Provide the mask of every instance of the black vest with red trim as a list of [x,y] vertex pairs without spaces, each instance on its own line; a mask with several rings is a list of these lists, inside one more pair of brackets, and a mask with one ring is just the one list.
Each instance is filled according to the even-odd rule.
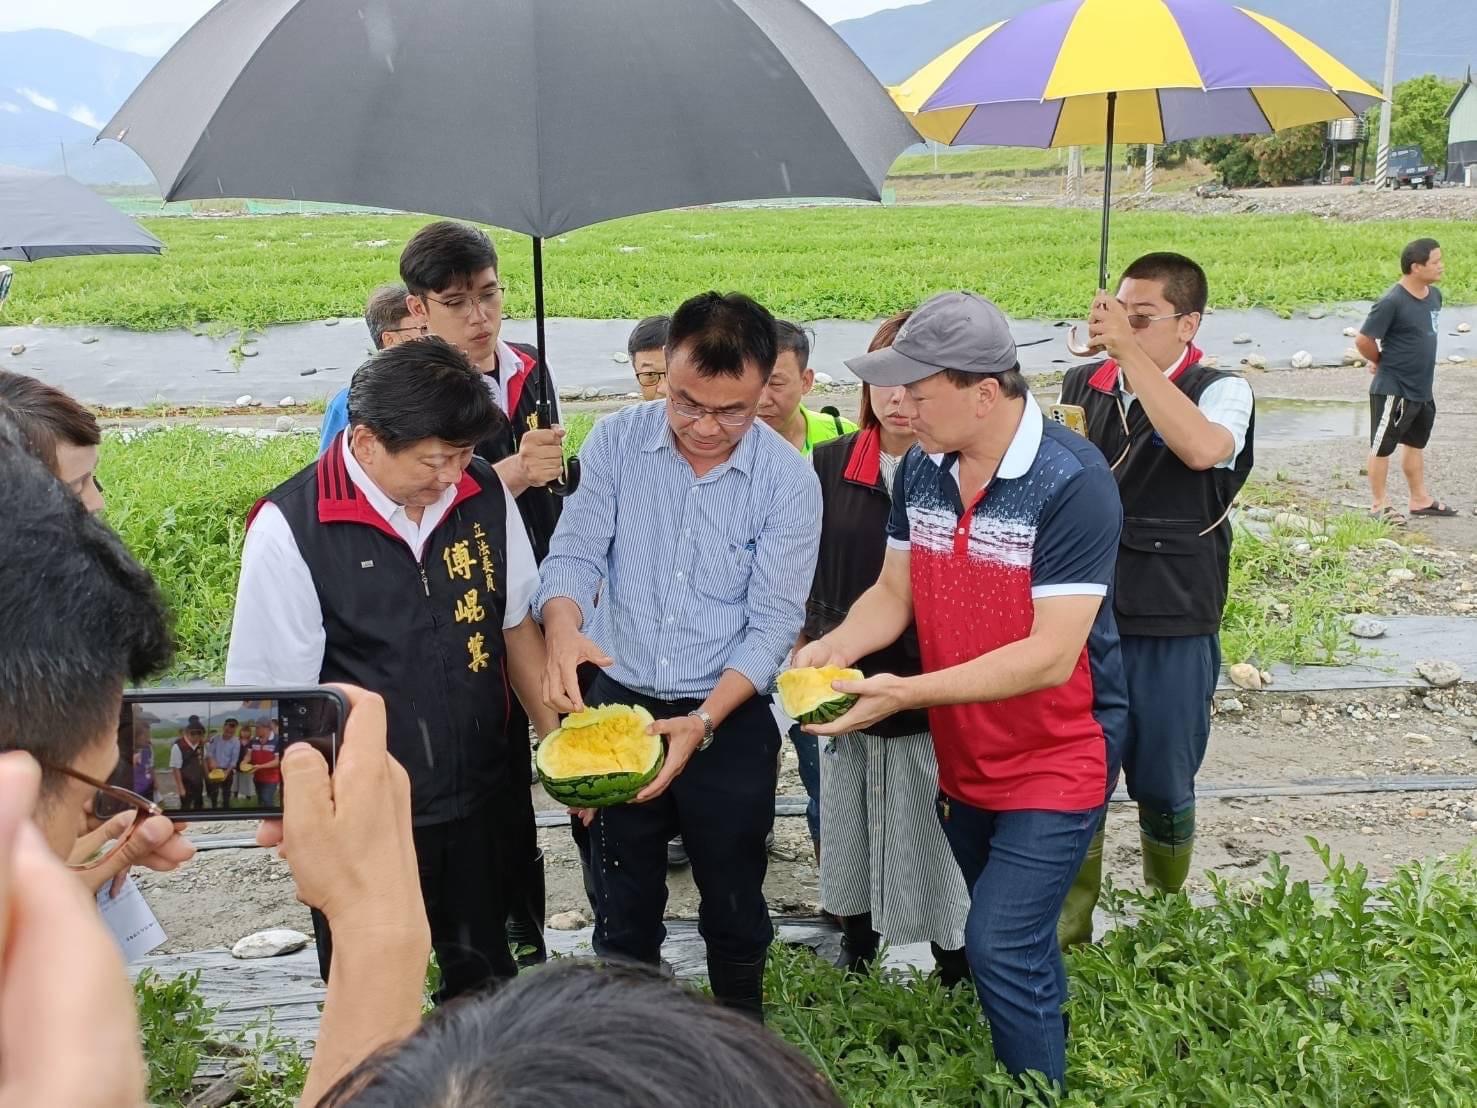
[[[1254,413],[1246,431],[1245,444],[1232,467],[1198,471],[1184,464],[1153,427],[1140,401],[1126,410],[1127,434],[1119,411],[1118,370],[1110,361],[1079,366],[1066,373],[1060,401],[1084,407],[1089,437],[1114,467],[1124,511],[1114,593],[1115,615],[1120,634],[1163,637],[1218,634],[1227,595],[1232,530],[1227,511],[1253,466]],[[1187,398],[1195,403],[1212,383],[1235,375],[1204,367],[1192,353],[1192,363],[1170,378]]]
[[[495,433],[478,443],[474,452],[491,464],[516,454],[524,432],[537,424],[537,405],[542,371],[538,368],[536,348],[520,343],[509,343],[522,364],[507,384],[509,408],[507,425],[501,425]],[[531,487],[517,497],[516,502],[532,545],[536,561],[541,564],[548,551],[549,543],[561,513],[562,500],[544,487]],[[557,397],[551,376],[549,383],[553,420],[557,425],[559,419]]]
[[484,461],[473,458],[458,487],[451,507],[428,541],[420,561],[349,479],[341,437],[315,462],[264,497],[282,511],[317,589],[326,639],[320,681],[350,683],[380,693],[386,704],[388,749],[411,777],[413,822],[422,826],[462,818],[510,784],[507,727],[509,704],[502,625],[506,606],[506,501],[498,477]]
[[[845,619],[852,605],[879,578],[886,550],[886,527],[891,508],[890,496],[880,477],[880,439],[875,429],[849,433],[816,445],[811,454],[824,499],[817,566],[806,608],[804,634],[812,641],[833,630]],[[911,625],[897,641],[855,663],[867,677],[885,672],[908,677],[922,672],[920,652],[915,630]],[[903,711],[867,727],[866,732],[884,737],[897,737],[927,732],[929,724],[925,710]]]

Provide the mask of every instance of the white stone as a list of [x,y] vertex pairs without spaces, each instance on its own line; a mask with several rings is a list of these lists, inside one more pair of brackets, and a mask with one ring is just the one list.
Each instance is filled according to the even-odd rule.
[[1240,345],[1244,345],[1252,343],[1252,336],[1246,333],[1239,333],[1233,339],[1233,344]]
[[324,325],[330,327],[339,325],[341,321],[337,318],[331,318],[324,321]]
[[1466,359],[1460,354],[1452,354],[1448,356],[1448,362],[1454,364],[1462,364]]
[[1327,314],[1325,309],[1319,308],[1315,308],[1308,311],[1308,318],[1312,320],[1318,320],[1324,318]]
[[1415,580],[1416,575],[1412,570],[1402,567],[1398,567],[1387,571],[1387,577],[1390,581],[1400,583],[1407,583]]
[[1462,679],[1462,668],[1454,662],[1435,659],[1425,659],[1417,662],[1416,673],[1435,687],[1450,687]]
[[23,354],[26,349],[25,345],[17,343],[11,347],[10,352],[13,356],[17,356]]
[[1264,688],[1271,687],[1274,683],[1274,675],[1269,671],[1264,669],[1259,672],[1260,679]]
[[631,362],[628,354],[624,352],[617,352],[612,355],[612,360],[617,363],[624,364]]
[[1296,369],[1302,369],[1309,368],[1312,364],[1312,356],[1308,351],[1301,350],[1296,352],[1292,355],[1291,362],[1292,367]]
[[291,416],[283,415],[278,417],[275,423],[275,429],[279,432],[289,432],[295,429],[296,425],[296,420]]
[[566,911],[554,914],[546,921],[549,929],[563,931],[574,931],[582,929],[588,925],[586,918],[579,911]]
[[85,345],[95,344],[99,341],[97,336],[90,336],[92,335],[84,337],[80,342]]
[[1245,358],[1245,363],[1249,368],[1259,370],[1265,370],[1268,366],[1268,359],[1263,355],[1258,353],[1254,353]]
[[1359,332],[1358,332],[1357,328],[1351,326],[1343,328],[1343,335],[1346,337],[1353,338],[1357,336]]
[[1216,702],[1216,706],[1219,712],[1230,714],[1240,713],[1244,710],[1244,706],[1241,700],[1235,697],[1228,697]]
[[823,372],[816,372],[814,376],[814,383],[823,386],[829,386],[834,383],[834,379],[830,375]]
[[1356,638],[1371,639],[1379,638],[1385,635],[1388,629],[1386,623],[1371,617],[1356,617],[1350,622],[1349,633]]
[[271,929],[249,935],[241,939],[232,948],[232,956],[238,959],[254,959],[274,957],[296,952],[305,948],[310,940],[308,936],[298,931],[290,929]]
[[1273,522],[1276,527],[1301,534],[1319,534],[1323,532],[1322,524],[1306,516],[1289,512],[1279,512],[1274,517]]
[[235,402],[235,405],[239,407],[243,407],[251,405],[253,398],[251,395],[247,394],[238,397]]
[[1303,714],[1300,710],[1294,709],[1282,709],[1279,713],[1279,719],[1283,724],[1294,725],[1302,722],[1303,718]]
[[1256,667],[1248,663],[1236,663],[1229,667],[1227,675],[1233,685],[1239,688],[1253,691],[1260,690],[1263,684],[1260,672]]
[[1352,347],[1345,350],[1342,356],[1342,364],[1346,366],[1359,366],[1364,364],[1364,359],[1362,354],[1355,348]]
[[1456,331],[1462,334],[1470,333],[1472,329],[1471,324],[1464,322],[1457,324]]
[[295,398],[289,395],[281,398],[278,402],[278,407],[290,407],[295,406],[296,403]]

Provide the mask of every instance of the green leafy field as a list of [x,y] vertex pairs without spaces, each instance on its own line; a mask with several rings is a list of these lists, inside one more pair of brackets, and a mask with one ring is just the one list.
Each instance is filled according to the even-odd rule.
[[[546,252],[548,311],[557,317],[631,318],[669,309],[703,288],[743,289],[783,315],[804,319],[872,319],[915,304],[936,291],[960,286],[984,292],[1019,317],[1074,318],[1086,310],[1095,282],[1099,218],[1087,211],[969,206],[870,206],[771,211],[730,209],[662,213],[608,223],[548,242]],[[56,259],[21,267],[1,319],[8,322],[107,325],[151,331],[195,325],[226,329],[359,314],[372,287],[396,279],[398,251],[425,219],[411,216],[325,215],[205,219],[160,218],[145,222],[168,246],[165,256]],[[1174,248],[1199,258],[1210,272],[1213,304],[1223,308],[1263,306],[1283,311],[1317,303],[1378,296],[1392,281],[1400,247],[1418,235],[1437,233],[1452,257],[1477,256],[1477,222],[1334,223],[1301,216],[1194,216],[1126,212],[1114,218],[1113,265],[1121,266],[1143,251]],[[530,254],[525,237],[498,232],[510,317],[531,315]],[[1444,288],[1451,303],[1477,301],[1477,268],[1454,267]]]
[[[1325,888],[1316,896],[1305,881],[1294,883],[1274,854],[1261,881],[1234,888],[1215,880],[1212,904],[1195,907],[1181,895],[1158,899],[1108,894],[1107,908],[1126,917],[1098,943],[1069,954],[1068,1095],[1056,1102],[1029,1081],[1015,1082],[997,1066],[972,988],[948,990],[919,975],[847,979],[803,949],[775,945],[771,951],[765,990],[769,1027],[807,1053],[855,1108],[913,1108],[1040,1105],[1250,1108],[1420,1108],[1472,1105],[1477,1084],[1477,1022],[1470,1011],[1477,986],[1477,869],[1469,857],[1409,864],[1376,891],[1362,867],[1348,868],[1314,843],[1328,867]],[[222,1050],[210,1040],[207,1012],[188,978],[174,984],[146,977],[138,987],[153,1104],[181,1105],[195,1065]],[[265,1074],[259,1056],[224,1052],[245,1070],[243,1106],[277,1108],[302,1086],[302,1063],[279,1043],[271,1046],[285,1069],[279,1081]]]

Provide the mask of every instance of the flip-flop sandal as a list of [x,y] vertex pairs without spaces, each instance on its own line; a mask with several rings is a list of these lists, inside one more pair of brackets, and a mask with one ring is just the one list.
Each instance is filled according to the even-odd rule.
[[1407,525],[1407,519],[1390,505],[1379,509],[1371,509],[1369,514],[1372,518],[1384,521],[1396,527],[1403,527]]
[[1413,516],[1451,517],[1458,515],[1457,511],[1438,499],[1431,504],[1419,509],[1412,509],[1410,513]]

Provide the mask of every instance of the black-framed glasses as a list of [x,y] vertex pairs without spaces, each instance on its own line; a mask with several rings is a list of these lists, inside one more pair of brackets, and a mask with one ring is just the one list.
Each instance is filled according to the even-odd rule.
[[427,332],[427,327],[423,324],[408,324],[404,326],[391,328],[386,328],[383,333],[393,333],[398,334],[408,332],[413,332],[420,336],[424,336]]
[[475,295],[459,295],[442,299],[426,294],[425,299],[438,303],[449,311],[469,317],[473,316],[479,307],[484,313],[489,313],[501,300],[506,287],[498,283]]
[[666,375],[665,371],[639,371],[635,374],[638,381],[642,386],[649,387],[653,387],[662,381]]
[[117,854],[144,820],[165,814],[158,804],[126,788],[106,783],[70,768],[42,762],[43,769],[64,775],[92,787],[95,791],[91,803],[91,815],[101,825],[119,814],[132,811],[135,817],[118,836],[101,844],[91,855],[80,861],[68,861],[69,868],[78,871],[86,871],[98,867]]

